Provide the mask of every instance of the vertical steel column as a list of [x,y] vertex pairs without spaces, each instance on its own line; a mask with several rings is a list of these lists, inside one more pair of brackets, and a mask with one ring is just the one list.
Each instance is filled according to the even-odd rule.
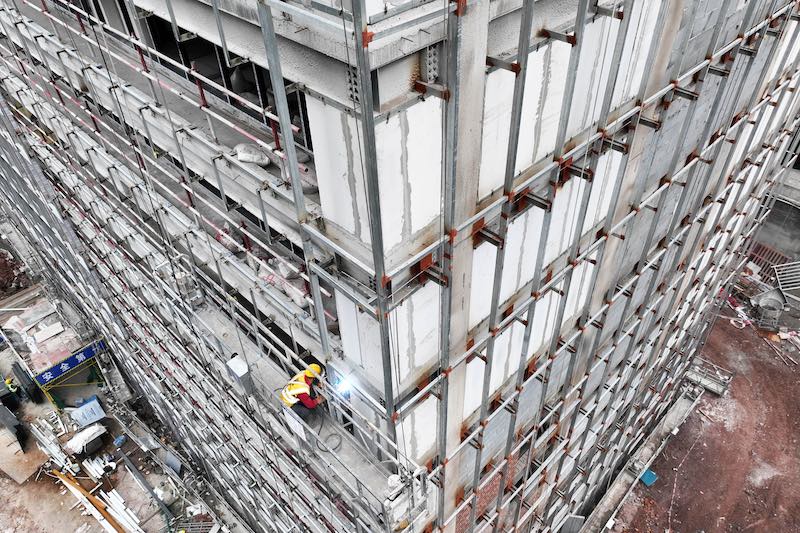
[[[505,261],[505,247],[511,213],[514,204],[512,200],[518,145],[529,53],[534,2],[524,2],[522,11],[516,61],[518,68],[515,75],[503,189],[503,193],[507,201],[503,204],[500,217],[499,232],[500,242],[495,248],[495,269],[488,322],[492,334],[487,342],[482,389],[482,396],[475,447],[476,451],[472,479],[472,503],[467,527],[471,530],[475,527],[481,468],[484,445],[484,436],[490,391],[494,352],[496,337],[494,333],[498,324],[498,311],[502,278]],[[540,276],[537,271],[533,276]]]
[[451,316],[452,306],[452,260],[455,235],[457,231],[455,224],[455,204],[457,183],[456,176],[456,164],[458,153],[458,131],[460,100],[460,89],[459,78],[461,67],[458,58],[459,54],[461,17],[456,12],[449,12],[446,19],[447,39],[446,83],[451,97],[446,101],[443,152],[444,162],[442,171],[443,189],[443,206],[442,215],[443,238],[441,246],[441,270],[447,281],[441,289],[440,300],[439,375],[443,376],[438,391],[437,415],[436,466],[439,471],[436,486],[437,500],[436,523],[441,528],[444,524],[446,468],[449,384]]
[[361,145],[369,221],[372,254],[375,279],[378,318],[383,372],[384,398],[386,411],[388,435],[391,441],[396,443],[395,402],[391,356],[388,300],[391,293],[391,281],[386,275],[379,190],[379,180],[375,139],[374,106],[372,88],[372,76],[368,48],[371,39],[366,12],[365,0],[353,0],[352,11],[355,54],[359,84],[359,93],[361,136]]
[[[308,214],[306,210],[295,145],[292,132],[290,116],[271,10],[260,0],[258,6],[258,14],[263,36],[271,81],[280,124],[281,134],[284,138],[283,147],[286,158],[283,168],[284,172],[288,172],[291,182],[297,220],[302,228],[308,221]],[[314,261],[314,253],[308,233],[301,229],[301,234],[306,270],[309,278],[313,303],[315,310],[321,344],[325,357],[331,356],[325,313],[317,275],[311,265]]]
[[[557,462],[555,473],[556,485],[560,481],[565,460],[570,451],[570,444],[582,401],[583,390],[588,382],[588,376],[585,369],[589,364],[591,354],[586,353],[582,379],[583,385],[578,386],[574,381],[577,360],[582,354],[581,346],[586,335],[586,317],[592,299],[590,294],[583,305],[580,315],[581,321],[578,326],[581,331],[580,340],[577,347],[570,353],[568,366],[565,376],[564,387],[570,387],[564,394],[564,400],[559,417],[559,433],[565,428],[567,445]],[[622,13],[623,18],[619,25],[607,83],[604,92],[597,129],[601,132],[605,129],[619,71],[619,65],[628,35],[633,7],[633,0],[625,0]],[[587,196],[591,192],[599,159],[604,147],[602,142],[606,139],[602,136],[588,156],[589,162],[588,167],[590,174]],[[604,220],[603,231],[607,234],[617,206],[618,194],[623,177],[621,173],[615,181],[611,204]],[[590,287],[594,287],[606,247],[602,245],[596,253]],[[569,420],[562,426],[561,421],[567,413],[567,397],[573,392],[578,392],[571,408],[573,412]],[[580,236],[578,234],[568,260],[575,257]],[[579,218],[579,228],[576,233],[581,234],[584,223],[585,207],[584,212]],[[547,505],[548,509],[552,504],[555,491],[551,492]],[[571,276],[565,280],[566,285],[565,292],[569,290],[571,283]],[[623,157],[628,160],[627,152]],[[599,337],[599,330],[595,335]]]

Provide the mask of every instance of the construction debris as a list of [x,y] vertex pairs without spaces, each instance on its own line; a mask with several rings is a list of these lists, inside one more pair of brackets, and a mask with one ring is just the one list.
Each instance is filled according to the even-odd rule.
[[[64,474],[54,469],[51,473],[58,478],[64,485],[78,500],[83,506],[86,511],[92,515],[105,530],[111,533],[124,533],[127,531],[123,527],[109,511],[106,503],[100,500],[92,494],[84,489],[76,479],[70,474]],[[118,510],[115,514],[119,514]]]
[[116,470],[118,464],[110,459],[112,459],[110,455],[107,456],[87,459],[81,462],[81,468],[95,480],[97,481],[101,480],[104,476]]

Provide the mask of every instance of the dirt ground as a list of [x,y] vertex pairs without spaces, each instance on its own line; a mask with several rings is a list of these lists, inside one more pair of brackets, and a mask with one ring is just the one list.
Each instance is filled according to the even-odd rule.
[[[64,486],[43,472],[34,475],[20,486],[0,472],[0,533],[51,533],[55,532],[98,533],[105,531],[92,516],[82,516],[82,506],[73,507],[77,500]],[[127,506],[141,521],[140,526],[146,533],[157,533],[164,530],[164,522],[153,500],[139,485],[134,476],[121,466],[106,483],[103,490],[110,490],[113,486],[124,498]],[[133,463],[137,465],[151,485],[156,486],[165,477],[150,470],[149,464],[143,459],[144,455],[129,444],[127,447]],[[94,483],[90,480],[83,480],[82,485],[88,490]],[[26,447],[36,445],[29,442]]]
[[[656,532],[704,533],[719,532],[800,532],[800,381],[800,366],[788,365],[781,361],[752,329],[737,330],[725,318],[719,318],[703,351],[704,357],[736,373],[728,392],[722,399],[706,392],[697,408],[650,468],[660,477],[650,489],[639,483],[618,515],[615,531],[623,533]],[[781,346],[790,357],[800,362],[800,355],[784,341]]]
[[92,517],[82,516],[79,509],[68,510],[77,500],[53,479],[47,478],[36,481],[33,477],[21,486],[0,474],[0,533],[37,533],[70,532],[91,533],[104,531]]

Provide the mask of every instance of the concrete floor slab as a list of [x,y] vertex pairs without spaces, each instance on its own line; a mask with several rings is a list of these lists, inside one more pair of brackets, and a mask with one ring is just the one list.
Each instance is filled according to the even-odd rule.
[[33,442],[26,443],[25,447],[20,449],[14,441],[9,432],[3,430],[0,434],[0,469],[7,476],[18,484],[22,484],[30,478],[45,463],[48,458]]

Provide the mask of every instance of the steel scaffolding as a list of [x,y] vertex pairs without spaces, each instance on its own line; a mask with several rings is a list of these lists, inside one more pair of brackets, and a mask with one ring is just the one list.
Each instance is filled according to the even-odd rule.
[[[103,363],[117,367],[179,453],[198,487],[207,487],[214,511],[251,531],[558,531],[570,515],[587,515],[618,472],[681,392],[680,383],[705,339],[722,296],[747,259],[746,249],[775,199],[770,192],[797,155],[799,3],[777,0],[579,1],[568,21],[548,12],[547,2],[509,2],[500,14],[486,1],[324,2],[209,0],[0,1],[1,207],[33,245],[52,285],[60,287],[106,339],[113,355]],[[433,99],[442,101],[438,212],[418,236],[394,245],[385,238],[393,200],[386,191],[387,123]],[[363,185],[346,209],[366,216],[365,236],[342,229],[333,216],[335,205],[320,190],[333,162],[322,155],[328,128],[308,113],[310,101],[331,110],[349,136],[337,153]],[[326,432],[289,420],[275,395],[289,375],[304,367],[308,351],[328,365]],[[553,56],[563,49],[564,73],[551,129],[552,150],[520,169],[523,136],[534,126],[525,102],[543,90],[535,62]],[[507,119],[503,124],[502,180],[490,194],[478,194],[483,128],[489,120],[487,79],[506,73]],[[399,326],[396,316],[430,286],[436,291],[435,354],[414,376],[399,345],[401,333],[414,337],[416,322]],[[423,75],[420,64],[402,98],[384,98],[390,72],[410,58],[438,63]],[[470,325],[473,269],[482,260],[490,265],[486,312]],[[514,235],[533,218],[538,241],[518,254],[532,274],[523,280],[512,260]],[[326,86],[296,62],[298,57],[346,73]],[[507,45],[486,42],[490,27],[514,19]],[[258,149],[269,163],[259,166],[236,156],[241,143]],[[252,72],[256,94],[234,89],[234,73]],[[213,49],[214,76],[199,61],[193,41]],[[230,374],[230,360],[244,361],[251,388]],[[591,117],[576,119],[581,90],[590,92]],[[345,328],[344,304],[353,308],[356,335]],[[625,95],[624,88],[637,60],[640,76]],[[156,40],[161,22],[169,26],[169,42]],[[422,452],[408,445],[425,437],[433,444]],[[350,378],[351,391],[338,390],[338,381]]]

